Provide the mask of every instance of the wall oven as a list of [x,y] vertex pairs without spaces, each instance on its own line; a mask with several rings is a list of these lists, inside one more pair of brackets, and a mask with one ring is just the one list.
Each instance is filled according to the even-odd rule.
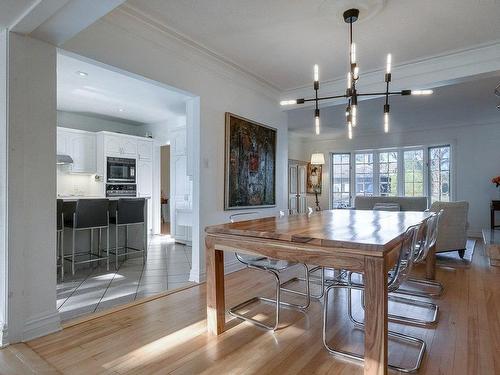
[[107,183],[136,183],[136,159],[127,158],[107,157]]

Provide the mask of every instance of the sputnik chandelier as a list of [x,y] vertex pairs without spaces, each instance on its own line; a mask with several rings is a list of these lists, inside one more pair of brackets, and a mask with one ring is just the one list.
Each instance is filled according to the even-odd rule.
[[292,100],[287,100],[281,101],[280,105],[286,105],[303,104],[307,102],[315,102],[315,108],[314,114],[315,122],[315,131],[318,136],[320,133],[320,116],[319,101],[343,98],[347,99],[346,117],[348,130],[348,137],[352,140],[352,128],[357,126],[357,115],[358,97],[370,97],[385,96],[385,103],[383,108],[384,118],[384,132],[389,133],[389,112],[390,108],[389,101],[389,96],[398,95],[428,95],[432,94],[432,90],[411,90],[389,91],[391,79],[391,68],[392,58],[391,53],[387,55],[385,79],[386,87],[385,92],[378,92],[362,93],[357,91],[356,87],[359,77],[359,69],[356,58],[356,46],[353,40],[353,24],[359,17],[359,9],[349,9],[343,13],[344,21],[349,24],[349,40],[350,46],[349,57],[350,69],[347,75],[347,88],[345,94],[322,97],[318,96],[319,86],[319,69],[318,65],[314,65],[314,81],[313,86],[315,93],[314,98],[303,98]]

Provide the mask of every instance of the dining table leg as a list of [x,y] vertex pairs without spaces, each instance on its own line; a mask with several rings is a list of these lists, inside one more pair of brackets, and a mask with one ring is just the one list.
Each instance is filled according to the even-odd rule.
[[223,251],[217,250],[216,251],[213,239],[207,236],[205,241],[206,253],[206,270],[207,306],[207,328],[209,333],[215,335],[223,333],[225,329],[225,302],[224,279],[224,260]]
[[388,358],[388,311],[387,288],[387,268],[384,258],[365,257],[365,264],[365,332],[364,375],[378,375],[387,374]]

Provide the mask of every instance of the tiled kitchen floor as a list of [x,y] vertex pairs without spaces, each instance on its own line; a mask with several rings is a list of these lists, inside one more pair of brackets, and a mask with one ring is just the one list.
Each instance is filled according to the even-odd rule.
[[59,282],[57,286],[57,305],[62,321],[67,320],[129,302],[194,283],[188,281],[191,264],[191,247],[174,243],[173,239],[168,236],[153,236],[149,242],[147,262],[143,265],[142,256],[127,259],[123,258],[117,271],[114,268],[114,263],[110,262],[110,271],[107,271],[103,261],[101,266],[88,267],[78,270],[73,278],[70,273],[66,273],[64,282]]

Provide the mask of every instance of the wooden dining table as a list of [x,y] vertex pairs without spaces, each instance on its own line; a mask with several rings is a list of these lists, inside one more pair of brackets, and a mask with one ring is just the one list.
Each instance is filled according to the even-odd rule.
[[426,212],[398,212],[339,209],[297,215],[265,218],[211,226],[206,227],[207,322],[208,332],[217,336],[225,331],[224,260],[224,251],[263,255],[271,258],[332,268],[349,270],[363,273],[365,286],[365,327],[364,374],[386,374],[388,361],[388,317],[387,284],[388,271],[396,264],[403,235],[407,228],[420,223],[431,214]]

